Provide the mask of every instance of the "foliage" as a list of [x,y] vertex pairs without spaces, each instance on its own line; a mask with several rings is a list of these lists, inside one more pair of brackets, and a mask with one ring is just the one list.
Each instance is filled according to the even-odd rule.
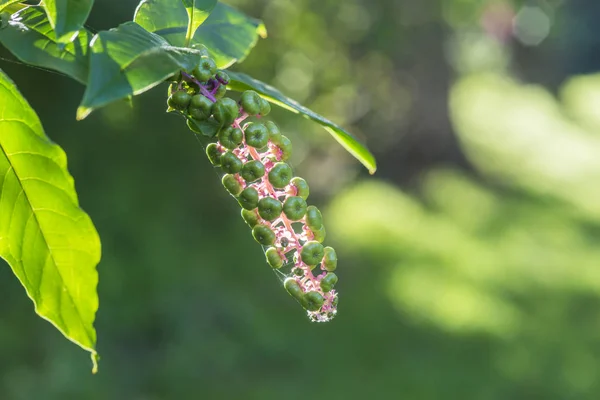
[[0,69],[0,94],[2,99],[0,123],[0,202],[0,255],[9,263],[34,303],[38,314],[52,323],[65,335],[85,349],[90,351],[95,365],[96,359],[95,345],[96,339],[93,322],[98,305],[96,290],[98,278],[95,268],[100,259],[100,241],[91,220],[79,207],[72,178],[67,171],[65,152],[45,136],[36,114],[16,90],[15,86]]
[[[193,24],[188,23],[189,13],[182,2],[144,1],[139,4],[134,16],[134,20],[148,31],[164,37],[171,45],[180,47],[189,46],[193,48],[197,46],[204,46],[208,48],[211,56],[216,61],[219,68],[226,68],[237,62],[241,62],[256,44],[259,37],[266,38],[266,29],[262,21],[247,16],[234,8],[218,2],[208,17],[203,19],[196,16]],[[204,17],[207,13],[195,13]]]
[[[239,207],[222,187],[196,139],[174,115],[162,112],[167,84],[134,99],[133,107],[118,103],[94,111],[83,122],[64,115],[76,109],[84,87],[60,75],[4,61],[1,65],[42,118],[46,132],[67,151],[82,207],[92,216],[104,243],[99,290],[101,305],[95,322],[102,361],[99,375],[89,375],[84,353],[63,338],[54,327],[37,317],[8,265],[0,261],[0,355],[0,398],[9,400],[242,398],[247,399],[396,399],[595,399],[600,397],[597,355],[600,320],[597,265],[600,227],[594,214],[596,158],[578,157],[598,136],[598,50],[600,2],[589,0],[573,2],[361,0],[348,2],[313,0],[225,0],[261,20],[269,27],[269,41],[261,40],[241,66],[244,72],[272,85],[363,138],[367,135],[378,162],[378,178],[365,182],[366,172],[318,125],[274,107],[271,115],[295,144],[290,162],[311,184],[311,199],[322,206],[330,242],[343,258],[339,315],[331,324],[307,324],[293,300],[276,284],[279,276],[269,268],[239,215]],[[539,46],[525,47],[514,39],[496,40],[485,28],[513,30],[513,18],[524,4],[526,11],[541,8],[553,23],[549,37]],[[105,29],[130,19],[137,4],[132,0],[96,1],[87,29]],[[12,58],[3,48],[0,57]]]
[[368,168],[370,173],[374,173],[376,169],[375,159],[371,153],[353,137],[339,126],[282,94],[282,93],[273,87],[257,80],[245,74],[233,72],[228,75],[233,79],[230,85],[234,90],[242,91],[243,90],[252,89],[271,102],[287,110],[300,114],[305,117],[322,125],[343,147]]
[[0,29],[0,40],[3,45],[12,51],[17,58],[26,63],[33,65],[50,68],[63,73],[84,84],[87,80],[89,66],[88,59],[88,43],[92,35],[85,29],[80,30],[75,40],[66,44],[59,42],[49,21],[41,9],[34,7],[29,7],[20,12],[17,17],[8,20],[6,29]]
[[[86,89],[77,113],[77,119],[84,119],[95,109],[123,99],[130,99],[181,73],[195,71],[210,53],[222,69],[244,59],[256,44],[259,36],[266,37],[266,30],[261,22],[215,0],[174,1],[162,0],[143,0],[138,6],[133,21],[124,23],[115,28],[92,35],[84,27],[94,0],[47,0],[36,6],[9,1],[2,1],[2,26],[0,30],[0,42],[23,62],[61,72],[84,84]],[[22,117],[15,111],[15,103],[25,104],[11,81],[2,75],[2,83],[7,93],[0,104],[6,112],[2,121],[7,127],[0,137],[5,159],[0,198],[11,220],[4,220],[0,232],[4,245],[0,254],[10,265],[34,301],[37,313],[58,327],[65,336],[91,352],[96,370],[95,332],[93,325],[97,304],[95,267],[99,260],[99,244],[94,229],[86,215],[78,207],[72,180],[67,172],[64,153],[49,143],[35,145],[35,139],[40,137],[47,141],[35,114],[27,104],[23,106]],[[343,129],[302,106],[296,105],[292,108],[323,124],[356,157],[374,173],[375,163],[370,153]],[[254,87],[266,99],[280,105],[298,104],[258,82],[239,75],[246,87]],[[25,180],[50,183],[55,191],[38,189],[36,185]],[[13,121],[22,119],[29,129],[8,127]],[[52,171],[47,162],[54,162],[60,170]],[[38,162],[40,157],[47,159],[46,164]],[[20,154],[36,155],[25,157],[14,157]],[[218,129],[225,129],[223,122]]]
[[198,50],[172,47],[161,37],[150,33],[134,22],[128,22],[109,31],[101,32],[96,35],[90,48],[88,82],[85,93],[77,113],[77,119],[83,119],[94,109],[114,101],[142,93],[154,87],[180,70],[189,70],[194,68],[200,61],[202,53]]

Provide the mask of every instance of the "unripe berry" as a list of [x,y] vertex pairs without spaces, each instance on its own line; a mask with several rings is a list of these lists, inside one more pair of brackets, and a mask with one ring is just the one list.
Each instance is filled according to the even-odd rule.
[[230,98],[223,98],[216,101],[212,106],[212,113],[215,119],[223,125],[231,125],[238,116],[239,112],[238,106],[234,100]]
[[305,308],[310,311],[317,311],[322,307],[324,303],[324,299],[321,294],[315,291],[312,291],[308,292],[304,295],[306,303]]
[[215,74],[216,70],[216,65],[215,61],[211,58],[207,57],[202,57],[199,65],[193,70],[193,74],[196,79],[201,82],[206,82]]
[[302,276],[304,275],[304,271],[300,268],[297,267],[293,268],[291,272],[296,276]]
[[266,246],[270,246],[274,244],[276,237],[274,232],[268,227],[264,225],[259,224],[254,227],[252,231],[252,234],[255,240],[260,244]]
[[257,181],[263,177],[265,173],[265,168],[261,161],[253,160],[246,163],[242,168],[240,174],[247,183],[251,183]]
[[292,171],[288,164],[281,162],[277,162],[269,172],[268,177],[269,181],[274,188],[281,189],[288,185],[292,177]]
[[280,201],[271,197],[265,197],[260,199],[258,203],[258,210],[260,217],[268,221],[273,221],[281,216],[282,209],[282,205]]
[[258,224],[259,222],[259,218],[257,213],[256,210],[252,210],[242,209],[241,212],[242,217],[247,224],[252,228]]
[[271,121],[266,121],[265,125],[269,133],[269,137],[272,142],[273,140],[273,143],[277,143],[281,140],[281,135],[280,131],[278,127],[275,123]]
[[269,138],[269,134],[267,128],[263,124],[257,123],[249,124],[245,129],[245,135],[246,143],[250,146],[256,148],[261,149],[267,145]]
[[222,155],[220,161],[221,167],[224,172],[232,174],[238,173],[242,168],[243,164],[241,160],[235,155],[230,151],[228,151]]
[[300,254],[302,262],[310,266],[315,266],[321,262],[323,258],[324,254],[324,249],[322,245],[318,242],[314,241],[310,241],[305,243],[302,249]]
[[217,144],[215,143],[210,143],[206,148],[206,152],[207,156],[212,164],[216,166],[219,166],[221,162],[220,159],[222,154]]
[[220,85],[217,89],[214,95],[214,96],[217,100],[220,99],[224,97],[227,91],[227,89],[225,85]]
[[258,205],[259,198],[258,191],[252,187],[248,187],[242,191],[239,196],[238,199],[239,204],[246,210],[251,210],[255,209]]
[[228,175],[224,175],[222,179],[222,183],[228,192],[232,195],[237,197],[241,192],[243,188],[241,184],[235,176],[231,174],[226,174]]
[[240,99],[240,103],[245,112],[250,116],[254,116],[259,114],[261,110],[261,98],[254,90],[248,90],[243,92]]
[[188,112],[191,117],[197,120],[204,120],[210,117],[211,113],[212,103],[208,98],[200,94],[192,96],[188,109]]
[[290,139],[283,135],[281,135],[281,136],[277,141],[273,140],[274,143],[278,146],[282,153],[282,160],[284,161],[288,160],[291,156],[292,152],[292,144],[290,140]]
[[321,243],[325,240],[326,234],[325,226],[323,225],[318,229],[317,230],[313,229],[311,229],[311,231],[313,235],[313,240],[317,241],[320,243]]
[[259,101],[260,109],[260,110],[258,114],[261,116],[265,116],[269,114],[271,110],[271,108],[270,103],[266,100],[262,98],[260,98],[260,103]]
[[302,302],[302,301],[304,297],[304,293],[298,282],[293,278],[287,278],[284,282],[284,286],[285,288],[291,296],[295,298],[297,301]]
[[180,110],[184,110],[189,106],[191,99],[191,95],[184,91],[177,91],[170,96],[168,100],[168,105],[176,109]]
[[205,96],[201,94],[197,94],[193,96],[192,97],[190,101],[190,107],[199,108],[208,113],[211,111],[212,105],[213,103]]
[[189,116],[195,120],[200,121],[206,120],[211,115],[206,113],[202,110],[198,108],[188,107],[188,112]]
[[222,71],[218,71],[216,74],[215,78],[223,85],[227,85],[230,83],[230,79],[228,74],[226,72]]
[[338,278],[336,274],[332,272],[330,272],[321,280],[320,285],[322,290],[326,293],[332,290],[338,280]]
[[281,267],[283,265],[284,261],[284,260],[278,250],[274,247],[270,247],[265,253],[267,261],[271,267],[276,269]]
[[242,143],[243,137],[243,133],[241,129],[237,128],[233,128],[231,125],[220,130],[218,134],[218,138],[221,145],[229,149],[234,149],[238,147]]
[[304,199],[305,201],[308,197],[310,192],[309,187],[307,183],[304,179],[299,177],[296,177],[291,180],[291,184],[296,188],[296,196],[298,196]]
[[316,206],[310,206],[307,208],[306,217],[306,224],[314,231],[320,229],[323,224],[322,221],[322,217],[321,213]]
[[334,271],[337,267],[337,256],[335,251],[331,246],[330,248],[329,246],[324,248],[323,265],[323,269],[327,270],[328,271]]
[[285,201],[283,207],[283,211],[288,219],[292,221],[297,221],[303,218],[306,212],[307,206],[305,200],[300,197],[296,196],[289,196]]

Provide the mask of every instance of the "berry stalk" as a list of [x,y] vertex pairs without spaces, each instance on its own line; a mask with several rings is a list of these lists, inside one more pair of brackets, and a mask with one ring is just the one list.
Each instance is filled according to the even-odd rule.
[[220,168],[225,174],[222,179],[223,185],[242,207],[242,217],[251,228],[254,239],[266,248],[265,253],[268,264],[275,269],[286,270],[284,285],[289,294],[299,302],[313,321],[324,322],[333,318],[337,312],[338,294],[334,287],[338,279],[334,271],[337,266],[337,256],[334,249],[322,245],[326,235],[320,210],[306,203],[309,193],[308,184],[302,178],[293,176],[292,169],[286,162],[291,155],[292,145],[273,122],[246,122],[250,118],[261,119],[270,112],[270,104],[251,89],[243,92],[238,102],[225,96],[229,79],[225,72],[217,70],[213,60],[205,55],[200,64],[190,73],[182,71],[180,80],[172,85],[168,103],[170,111],[177,111],[186,117],[190,129],[197,133],[210,136],[215,140],[206,147],[207,155],[212,164]]

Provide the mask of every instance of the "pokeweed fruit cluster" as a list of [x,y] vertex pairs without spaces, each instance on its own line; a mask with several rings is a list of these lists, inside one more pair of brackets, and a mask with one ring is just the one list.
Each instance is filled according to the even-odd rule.
[[240,203],[242,217],[251,228],[254,239],[266,248],[265,253],[267,263],[273,268],[282,271],[285,275],[284,286],[288,293],[300,303],[312,321],[323,322],[331,319],[337,314],[338,294],[334,288],[338,279],[334,272],[337,266],[337,256],[334,248],[322,246],[326,233],[321,214],[317,207],[307,204],[309,189],[307,182],[299,177],[294,177],[292,169],[286,162],[290,157],[293,148],[290,140],[282,134],[275,123],[262,120],[271,110],[270,104],[253,90],[242,92],[239,101],[225,96],[230,79],[226,73],[218,70],[213,59],[205,55],[194,71],[182,71],[178,78],[171,86],[168,101],[169,111],[176,111],[185,116],[189,128],[199,134],[212,137],[212,141],[206,147],[206,153],[211,163],[223,171],[222,182],[224,187]]

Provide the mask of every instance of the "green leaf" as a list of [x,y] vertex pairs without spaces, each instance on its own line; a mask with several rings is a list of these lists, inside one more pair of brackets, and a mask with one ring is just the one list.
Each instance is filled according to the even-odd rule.
[[[9,12],[14,12],[13,10],[16,3],[20,3],[21,0],[0,0],[0,13],[4,11]],[[27,6],[21,5],[22,6],[18,8],[25,7]],[[13,5],[13,7],[9,6]]]
[[142,93],[152,88],[177,72],[183,70],[191,71],[199,62],[202,54],[199,50],[175,47],[171,46],[166,40],[159,36],[149,32],[134,22],[127,22],[114,29],[98,33],[91,41],[90,66],[88,84],[81,104],[77,111],[77,119],[83,119],[94,109],[100,107],[117,100]]
[[186,38],[188,31],[188,15],[182,2],[159,0],[146,0],[139,4],[134,17],[135,21],[147,30],[163,37],[171,44],[175,46],[189,45],[193,48],[202,45],[206,46],[220,68],[226,68],[236,62],[241,62],[250,52],[257,42],[259,36],[266,37],[266,30],[264,25],[260,20],[249,17],[232,7],[222,3],[218,3],[208,18],[197,28],[191,41],[187,43]]
[[78,33],[83,27],[88,17],[93,5],[93,0],[44,0],[41,4],[45,10],[51,25],[55,32],[59,42],[66,43],[73,41]]
[[205,21],[215,7],[219,0],[182,0],[188,16],[188,23],[185,40],[186,47],[190,45],[191,40],[199,26]]
[[222,3],[219,3],[213,12],[201,26],[197,29],[191,43],[202,44],[208,48],[209,52],[216,62],[219,68],[226,68],[237,62],[242,62],[247,56],[257,43],[259,37],[266,38],[267,34],[265,26],[260,20],[246,16],[245,14],[232,7]]
[[173,46],[182,47],[186,46],[186,36],[189,18],[185,7],[181,0],[144,0],[139,3],[134,15],[134,21],[149,32],[155,33],[161,36]]
[[20,60],[26,63],[55,70],[63,73],[86,85],[88,73],[88,42],[91,35],[85,30],[80,31],[76,40],[67,44],[59,43],[45,13],[36,7],[30,7],[12,16],[5,28],[0,30],[0,42]]
[[172,45],[180,47],[189,47],[192,45],[191,40],[198,27],[205,21],[217,4],[219,0],[142,0],[139,4],[134,15],[134,21],[150,32],[156,33],[162,36]]
[[36,114],[17,90],[13,82],[0,70],[0,257],[6,260],[34,303],[36,312],[51,323],[69,339],[91,353],[95,371],[97,356],[95,348],[96,336],[93,324],[98,307],[97,286],[98,278],[96,267],[100,259],[100,243],[98,235],[89,217],[79,206],[72,176],[68,173],[66,157],[62,149],[47,138]]
[[349,133],[336,124],[287,97],[275,88],[269,85],[242,73],[227,71],[231,81],[227,88],[237,91],[254,90],[267,100],[285,109],[301,115],[306,118],[316,122],[323,126],[342,146],[368,169],[370,174],[374,174],[376,170],[376,161],[374,157],[365,146],[360,143]]

